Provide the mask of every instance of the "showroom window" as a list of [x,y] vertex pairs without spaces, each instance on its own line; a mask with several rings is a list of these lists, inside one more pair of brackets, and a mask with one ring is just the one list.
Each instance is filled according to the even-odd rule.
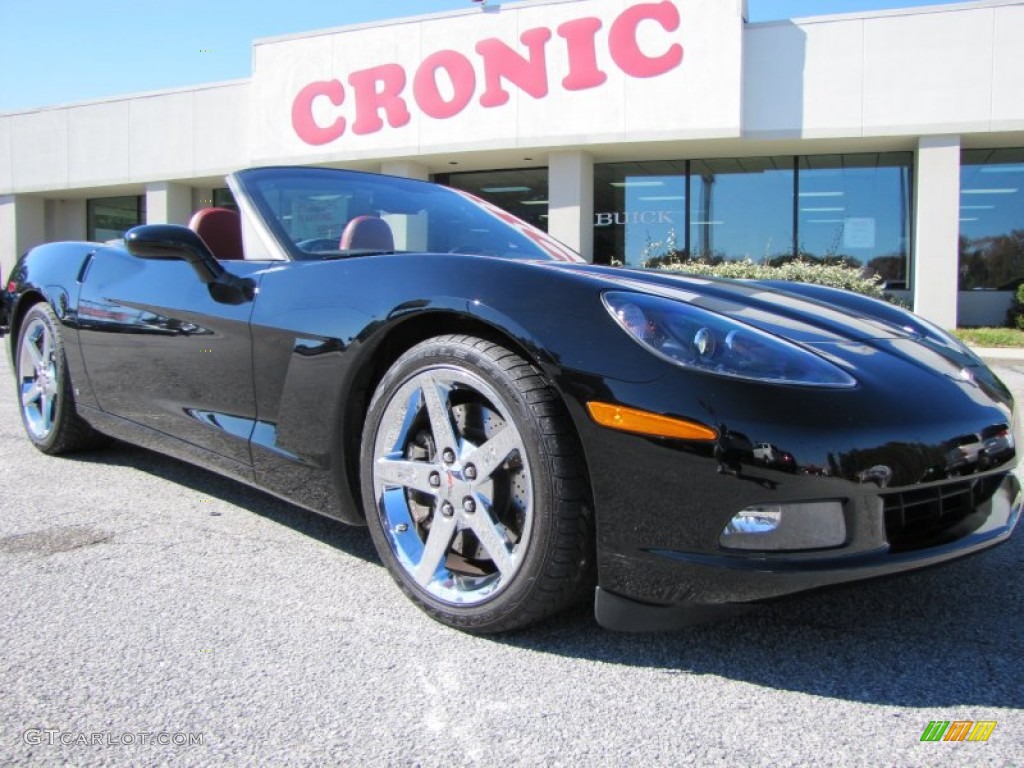
[[594,260],[598,263],[622,263],[633,266],[697,258],[715,261],[748,258],[759,261],[793,253],[793,228],[794,158],[780,157],[679,161],[658,161],[602,164],[595,166]]
[[799,158],[798,223],[798,251],[804,258],[845,261],[862,265],[872,274],[880,275],[886,286],[893,289],[906,289],[910,238],[911,178],[912,153],[867,153],[857,154],[803,156]]
[[145,223],[146,210],[145,195],[98,198],[87,200],[87,239],[93,242],[104,242],[121,238],[127,230],[135,226]]
[[793,253],[793,226],[794,162],[792,156],[691,161],[690,252],[693,256],[709,261],[749,259],[758,263],[786,257]]
[[654,162],[633,162],[595,165],[594,230],[594,263],[622,262],[635,266],[654,258],[672,259],[674,254],[688,252],[687,227],[688,172],[686,162],[658,161]]
[[508,170],[439,174],[432,177],[435,182],[468,192],[496,205],[544,231],[548,230],[548,168],[527,168]]
[[232,193],[228,187],[216,188],[212,190],[212,203],[214,207],[224,208],[234,210],[238,210],[238,206]]
[[756,262],[779,263],[800,256],[812,260],[842,260],[860,264],[882,275],[891,288],[905,286],[909,240],[912,153],[906,152],[795,157],[791,156],[602,164],[595,166],[595,263],[622,262],[632,266],[691,258],[715,261],[749,259]]
[[961,290],[1015,290],[1024,280],[1024,148],[1009,149],[964,150],[961,157],[960,199],[959,280]]

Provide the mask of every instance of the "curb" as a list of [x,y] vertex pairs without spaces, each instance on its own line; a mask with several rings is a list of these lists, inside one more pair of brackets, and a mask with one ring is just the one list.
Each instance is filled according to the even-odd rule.
[[987,362],[997,361],[1002,362],[1024,362],[1024,348],[998,348],[976,347],[971,346],[970,349],[981,358]]

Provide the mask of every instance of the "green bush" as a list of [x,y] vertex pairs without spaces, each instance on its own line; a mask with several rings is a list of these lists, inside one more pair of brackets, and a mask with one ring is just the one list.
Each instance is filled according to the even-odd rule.
[[1011,302],[1011,305],[1007,313],[1007,317],[1006,322],[1008,327],[1024,330],[1024,283],[1018,287],[1018,288]]
[[1024,331],[1011,328],[986,328],[963,328],[957,329],[953,332],[961,341],[972,346],[990,348],[1024,348]]
[[876,298],[888,299],[881,286],[881,278],[877,275],[865,278],[861,267],[845,263],[817,263],[796,259],[777,266],[756,263],[750,260],[736,261],[724,261],[713,263],[697,260],[678,262],[657,261],[649,264],[654,268],[669,271],[695,275],[740,279],[769,280],[782,280],[815,284],[848,290]]

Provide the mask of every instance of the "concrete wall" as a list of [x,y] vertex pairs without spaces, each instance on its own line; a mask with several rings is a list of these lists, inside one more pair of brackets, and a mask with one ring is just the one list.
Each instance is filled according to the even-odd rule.
[[[609,72],[609,86],[568,93],[562,86],[565,42],[554,32],[548,45],[548,96],[535,100],[505,83],[517,105],[489,109],[468,105],[463,115],[428,126],[420,115],[418,132],[387,130],[316,148],[297,139],[289,119],[297,85],[316,78],[342,78],[373,63],[401,62],[412,75],[419,59],[447,45],[467,48],[466,56],[477,56],[466,44],[490,36],[522,49],[516,35],[530,27],[556,28],[559,21],[601,12],[607,27],[621,11],[637,5],[626,0],[590,0],[583,2],[504,4],[500,13],[460,12],[438,18],[256,42],[253,81],[241,81],[0,115],[0,194],[41,193],[218,176],[258,160],[337,163],[349,158],[374,157],[378,162],[423,158],[430,171],[447,170],[448,154],[487,149],[496,153],[493,166],[478,157],[476,167],[508,167],[530,148],[566,146],[587,151],[592,143],[608,155],[608,142],[629,142],[619,152],[625,160],[636,154],[680,158],[692,155],[691,139],[718,137],[716,155],[762,154],[771,147],[750,148],[749,139],[810,138],[868,138],[904,149],[896,137],[1024,132],[1024,67],[1020,66],[1019,41],[1024,39],[1024,1],[992,0],[982,5],[946,6],[858,16],[840,16],[741,26],[741,3],[673,0],[685,12],[679,32],[670,33],[645,20],[639,41],[658,54],[676,39],[684,42],[685,57],[677,72],[654,78],[627,78],[609,62],[607,29],[598,33],[598,64]],[[321,121],[330,116],[332,105],[321,98],[317,108]],[[413,46],[405,51],[395,35]]]
[[30,248],[46,241],[46,227],[45,222],[46,200],[41,197],[22,195],[0,195],[0,274],[4,279],[8,276],[17,258]]
[[963,327],[998,327],[1003,326],[1014,295],[1012,291],[989,291],[967,291],[959,293],[958,304],[958,311],[959,325]]
[[957,324],[957,303],[959,252],[960,155],[961,147],[959,136],[921,137],[917,151],[914,178],[915,220],[913,253],[918,255],[913,264],[912,279],[915,311],[943,328],[954,328]]
[[[1024,36],[1024,0],[999,0],[743,26],[743,0],[671,0],[656,4],[639,0],[551,0],[480,7],[425,17],[255,42],[253,79],[0,115],[0,267],[7,270],[23,249],[41,239],[83,237],[85,198],[146,193],[150,221],[184,221],[227,172],[262,161],[347,165],[422,178],[437,172],[516,167],[527,162],[549,164],[550,232],[589,256],[592,241],[593,163],[622,160],[917,149],[914,265],[916,310],[946,327],[996,315],[981,298],[956,293],[959,147],[1024,146],[1024,71],[1019,50]],[[297,137],[293,117],[297,92],[313,81],[336,81],[348,95],[337,103],[319,96],[311,115],[320,125],[359,117],[354,75],[382,65],[400,69],[409,81],[401,95],[411,112],[408,124],[359,134],[351,128],[340,140],[313,146]],[[522,35],[546,29],[543,95],[530,95],[504,75],[499,80],[509,92],[508,104],[485,106],[481,100],[490,75],[478,47],[483,40],[528,55]],[[474,95],[461,109],[443,119],[416,112],[415,79],[430,55],[453,50],[471,67]],[[619,37],[649,59],[679,47],[686,53],[677,64],[649,77],[628,73],[612,50],[612,26],[638,9],[655,7],[677,10],[680,23],[671,29],[649,18],[625,25]],[[598,17],[593,33],[593,62],[608,78],[578,91],[565,85],[571,68],[562,24]],[[434,69],[434,84],[442,91],[444,73]]]
[[15,192],[54,192],[77,189],[99,189],[108,186],[220,175],[248,164],[248,82],[238,82],[76,105],[0,115],[0,194]]
[[751,138],[808,138],[908,136],[1024,130],[1024,69],[1021,65],[1020,42],[1024,37],[1024,4],[999,1],[877,13],[863,16],[839,16],[749,25],[744,32],[744,136]]
[[[563,147],[605,142],[739,137],[743,7],[741,0],[660,0],[589,0],[585,2],[554,1],[506,3],[433,17],[404,19],[307,35],[257,41],[253,50],[251,154],[260,163],[298,160],[313,163],[469,151]],[[486,50],[511,49],[538,65],[528,88],[514,83],[521,73],[502,78],[494,74],[511,70],[489,65]],[[451,107],[448,111],[425,108],[422,92],[436,90]],[[653,67],[634,69],[620,53],[628,48]],[[296,113],[313,126],[308,133],[324,132],[322,139],[311,139],[296,127]],[[586,33],[566,33],[566,25],[598,20]],[[374,89],[360,86],[367,79],[380,78]],[[499,89],[504,91],[504,101],[490,99]],[[388,99],[375,99],[373,92],[388,93]],[[579,77],[583,69],[601,76]],[[366,103],[391,106],[365,109]]]
[[45,238],[47,242],[62,240],[85,240],[87,236],[87,201],[83,199],[47,199],[45,203],[44,216]]

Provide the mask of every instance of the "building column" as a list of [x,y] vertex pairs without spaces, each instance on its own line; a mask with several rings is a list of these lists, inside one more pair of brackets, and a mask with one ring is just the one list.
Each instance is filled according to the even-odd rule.
[[430,175],[428,167],[422,164],[410,161],[393,160],[381,162],[381,174],[403,177],[421,180],[428,180]]
[[45,241],[45,199],[23,195],[0,195],[0,270],[5,282],[18,258],[27,250]]
[[913,265],[914,312],[947,330],[957,327],[958,306],[960,171],[960,136],[933,136],[919,138],[916,154],[915,175],[915,201]]
[[47,242],[62,241],[84,241],[87,237],[87,203],[85,199],[45,200],[45,237]]
[[192,212],[192,188],[187,185],[170,182],[158,182],[146,184],[146,224],[172,224],[187,225]]
[[582,151],[550,152],[549,159],[549,187],[548,232],[590,261],[593,261],[594,179],[593,157]]

